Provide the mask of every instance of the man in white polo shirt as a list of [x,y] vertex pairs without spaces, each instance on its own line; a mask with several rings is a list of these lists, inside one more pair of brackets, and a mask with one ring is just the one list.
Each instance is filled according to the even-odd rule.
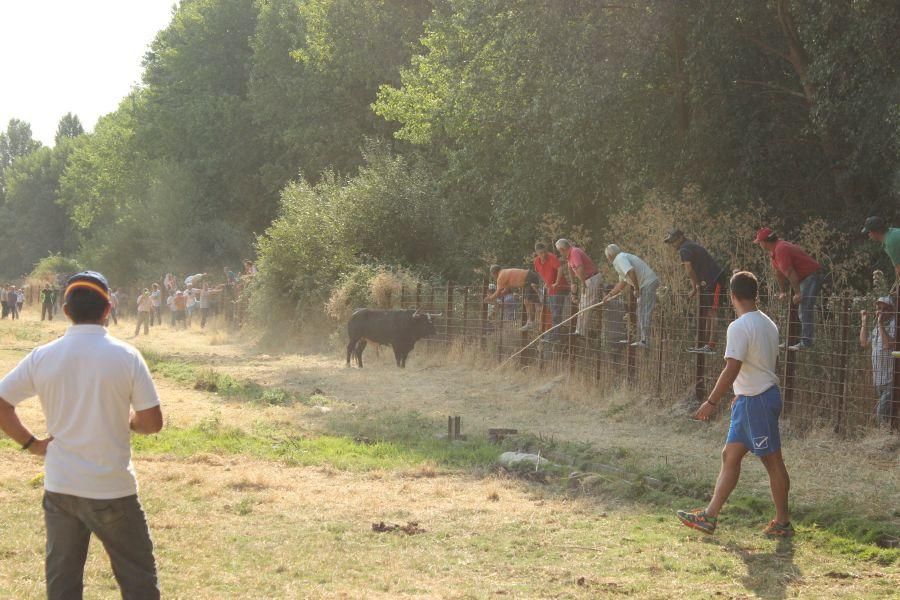
[[638,326],[640,339],[632,343],[632,346],[645,349],[649,347],[652,312],[656,302],[656,296],[659,285],[659,280],[655,272],[641,259],[635,255],[623,252],[616,244],[609,244],[604,252],[619,277],[619,281],[613,288],[602,300],[604,304],[622,293],[627,285],[632,285],[638,304]]
[[[83,573],[91,532],[104,544],[124,599],[156,599],[160,596],[149,528],[137,496],[137,484],[131,460],[130,431],[151,435],[162,428],[162,415],[156,391],[143,357],[135,348],[110,336],[105,327],[110,310],[109,287],[102,274],[88,271],[73,276],[66,285],[64,312],[73,322],[63,337],[33,350],[0,383],[0,429],[30,453],[45,457],[45,493],[43,503],[47,533],[46,562],[47,596],[52,599],[82,598]],[[50,437],[38,440],[19,418],[14,407],[35,394],[40,399]]]

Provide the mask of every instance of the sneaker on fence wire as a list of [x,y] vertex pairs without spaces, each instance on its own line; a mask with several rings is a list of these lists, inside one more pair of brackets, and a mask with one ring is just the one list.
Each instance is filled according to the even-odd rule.
[[631,346],[636,348],[647,349],[649,348],[649,344],[645,341],[638,341],[631,343]]
[[616,342],[618,344],[625,345],[629,344],[629,340],[627,339],[623,339]]
[[784,349],[786,346],[787,348],[787,342],[780,342],[778,346],[779,349]]
[[900,351],[893,351],[892,353],[892,357],[896,359],[900,359]]
[[521,328],[520,326],[520,331],[528,331],[532,329],[533,328],[533,324],[531,321],[527,321]]
[[772,538],[784,538],[793,536],[795,532],[791,523],[781,524],[773,519],[766,527],[763,532],[765,536]]
[[800,343],[788,346],[788,350],[793,351],[801,351],[809,349],[812,345],[806,342],[800,342]]
[[715,532],[717,521],[717,517],[711,517],[706,514],[705,509],[696,509],[692,511],[686,511],[680,510],[675,513],[684,525],[698,530],[707,534],[711,534]]
[[716,350],[712,347],[707,344],[702,346],[698,347],[689,348],[687,351],[691,353],[706,354],[716,354]]

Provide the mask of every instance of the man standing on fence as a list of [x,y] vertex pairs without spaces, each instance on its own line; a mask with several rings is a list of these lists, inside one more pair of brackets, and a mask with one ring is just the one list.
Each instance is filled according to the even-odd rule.
[[604,303],[622,293],[627,285],[632,285],[638,304],[638,312],[639,340],[632,343],[634,347],[649,349],[652,312],[656,302],[656,293],[659,286],[659,279],[653,270],[642,260],[637,256],[624,252],[615,244],[609,244],[606,249],[605,254],[619,276],[619,281],[603,299]]
[[722,456],[722,464],[712,499],[706,508],[692,511],[678,510],[677,515],[684,524],[708,534],[715,532],[719,512],[738,483],[743,458],[748,451],[759,457],[767,471],[776,512],[775,517],[763,531],[769,537],[790,537],[794,532],[790,519],[788,500],[790,479],[782,457],[778,419],[783,405],[775,371],[778,352],[778,329],[774,322],[757,308],[758,281],[751,272],[739,272],[732,276],[730,283],[730,298],[738,318],[728,326],[725,356],[726,364],[708,398],[695,413],[694,418],[707,422],[717,409],[720,401],[732,387],[736,395],[731,404],[731,422]]
[[582,249],[572,245],[569,240],[562,238],[555,243],[556,247],[566,260],[569,272],[581,282],[579,309],[579,313],[576,319],[576,327],[574,335],[585,337],[588,331],[590,311],[584,311],[587,307],[597,304],[599,300],[602,281],[598,270],[592,261]]
[[527,317],[527,322],[521,328],[522,332],[529,330],[534,326],[535,320],[536,306],[540,306],[540,292],[541,278],[536,272],[526,269],[520,269],[512,268],[502,269],[497,265],[492,265],[490,269],[490,276],[496,280],[497,289],[483,300],[488,303],[493,303],[498,297],[502,297],[514,289],[522,289]]
[[864,348],[871,346],[871,354],[873,377],[873,382],[879,398],[877,403],[875,412],[876,420],[879,425],[889,425],[892,413],[893,371],[893,360],[891,354],[897,333],[897,325],[894,315],[895,310],[892,298],[888,296],[877,299],[876,306],[875,327],[871,330],[871,335],[867,335],[867,311],[862,309],[861,314],[862,319],[859,337],[860,344]]
[[[161,430],[163,422],[159,399],[145,361],[136,349],[110,336],[105,326],[109,309],[109,286],[101,274],[88,271],[73,276],[66,286],[64,311],[73,324],[61,338],[35,349],[0,381],[0,429],[26,451],[44,458],[44,490],[43,505],[47,539],[45,568],[48,599],[82,598],[85,562],[92,533],[103,543],[123,598],[156,599],[160,598],[153,548],[146,519],[137,495],[137,484],[131,460],[130,433],[153,434]],[[50,436],[39,440],[20,420],[15,407],[32,396],[39,396]]]
[[706,249],[694,241],[686,239],[682,231],[674,228],[665,238],[664,242],[671,245],[678,255],[691,282],[692,288],[688,298],[692,299],[699,294],[700,317],[705,325],[701,331],[707,334],[706,344],[696,348],[690,348],[688,352],[714,354],[716,345],[715,328],[715,320],[721,296],[727,284],[726,270],[715,261]]
[[[538,242],[535,246],[535,258],[533,263],[534,269],[541,277],[545,283],[546,295],[550,310],[552,326],[556,326],[562,321],[565,307],[570,301],[570,286],[559,260],[554,253],[550,252],[545,244]],[[552,341],[559,338],[559,332],[555,330],[549,334],[548,339]]]
[[861,233],[867,234],[870,239],[883,243],[885,251],[891,260],[895,271],[895,281],[894,288],[900,280],[900,228],[887,228],[885,221],[880,217],[875,216],[867,218]]
[[768,226],[759,230],[754,241],[771,255],[771,261],[780,290],[779,299],[783,299],[790,290],[793,294],[791,299],[794,304],[799,305],[799,318],[801,325],[801,338],[799,343],[788,347],[789,350],[798,351],[810,348],[814,340],[815,305],[822,286],[822,266],[796,245],[782,240]]

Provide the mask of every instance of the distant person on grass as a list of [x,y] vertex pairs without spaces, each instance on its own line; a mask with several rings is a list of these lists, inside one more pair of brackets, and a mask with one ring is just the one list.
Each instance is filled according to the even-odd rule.
[[714,354],[716,346],[715,322],[720,300],[727,284],[726,270],[720,266],[704,247],[692,240],[687,239],[681,229],[673,229],[664,239],[677,253],[690,280],[692,288],[687,299],[691,299],[699,295],[700,318],[704,321],[703,332],[707,334],[707,339],[704,345],[694,348],[690,348],[688,352]]
[[153,326],[155,321],[157,325],[162,325],[161,316],[162,294],[159,285],[156,283],[152,283],[152,290],[150,295],[153,309],[150,318],[150,326]]
[[567,263],[568,270],[574,284],[576,278],[580,283],[579,313],[576,318],[575,336],[586,337],[590,323],[589,319],[591,312],[585,309],[598,303],[602,284],[602,279],[596,266],[584,250],[574,245],[568,239],[562,238],[556,241],[555,246]]
[[874,216],[867,219],[862,229],[862,233],[867,234],[869,238],[882,243],[887,254],[892,262],[895,272],[895,280],[894,287],[900,283],[900,228],[888,228],[885,222],[881,217]]
[[118,313],[119,300],[118,291],[118,288],[110,292],[110,317],[115,325],[119,324],[117,319]]
[[47,320],[51,321],[53,320],[54,300],[54,295],[49,283],[40,291],[40,298],[42,307],[41,316],[41,321]]
[[18,294],[15,286],[10,286],[8,290],[8,298],[7,302],[9,307],[9,314],[10,320],[15,320],[19,319],[19,309]]
[[869,336],[867,329],[867,310],[861,310],[861,326],[859,336],[860,345],[864,348],[871,347],[871,354],[873,381],[878,397],[875,414],[877,424],[882,425],[889,425],[892,414],[893,372],[893,362],[891,354],[897,334],[897,324],[894,315],[895,308],[893,299],[887,295],[878,299],[876,304],[875,324]]
[[749,451],[760,458],[768,473],[776,514],[763,533],[771,537],[790,537],[794,532],[790,519],[788,500],[790,481],[782,456],[778,421],[782,408],[782,400],[775,371],[778,352],[778,329],[774,322],[757,308],[758,281],[751,272],[739,272],[732,276],[730,283],[730,299],[738,318],[728,326],[725,354],[726,364],[708,398],[695,413],[694,418],[706,421],[713,415],[722,399],[732,387],[736,395],[731,403],[731,422],[722,456],[722,464],[712,499],[706,508],[692,511],[677,511],[678,518],[686,525],[708,534],[715,531],[720,510],[738,483],[743,458]]
[[635,255],[623,252],[616,244],[609,244],[606,249],[605,254],[619,276],[619,281],[603,299],[604,303],[622,293],[627,285],[632,285],[638,304],[638,326],[640,339],[632,343],[631,346],[645,349],[649,348],[652,317],[652,313],[655,306],[657,290],[659,286],[659,280],[655,272],[641,259]]
[[[570,285],[565,276],[565,270],[556,255],[548,250],[545,244],[538,242],[535,246],[535,257],[533,263],[534,271],[538,273],[544,281],[547,301],[550,309],[552,327],[557,326],[562,321],[566,305],[570,302]],[[552,341],[559,338],[559,331],[553,331],[547,338]]]
[[785,298],[788,292],[792,292],[791,302],[799,306],[799,318],[801,325],[801,338],[799,343],[788,347],[789,350],[798,351],[809,349],[813,344],[814,338],[815,305],[822,286],[822,266],[808,254],[794,244],[781,240],[772,229],[765,227],[757,232],[754,242],[770,254],[771,262],[780,290],[779,299]]
[[144,329],[144,335],[149,335],[149,325],[153,308],[152,299],[151,299],[149,289],[145,288],[137,300],[137,321],[134,336],[138,336],[142,325]]
[[8,285],[0,286],[0,306],[2,306],[2,313],[0,313],[0,318],[6,319],[9,314],[9,307],[7,299],[8,297]]
[[[71,277],[66,288],[63,311],[73,322],[63,337],[33,350],[0,383],[0,429],[25,450],[44,459],[45,476],[43,505],[47,538],[45,569],[48,599],[81,599],[83,592],[83,575],[91,533],[100,540],[109,556],[114,574],[124,598],[156,599],[160,597],[153,548],[146,519],[137,495],[137,484],[131,460],[130,431],[143,434],[157,433],[163,425],[159,399],[144,359],[135,348],[110,336],[105,326],[110,308],[108,283],[100,273],[84,272]],[[49,437],[39,439],[22,423],[15,409],[21,402],[37,394],[46,418]]]
[[522,288],[527,318],[526,324],[521,327],[522,332],[534,328],[536,307],[540,305],[540,295],[541,277],[533,270],[512,268],[502,269],[497,264],[490,267],[490,277],[496,280],[497,289],[483,300],[488,303],[495,302],[499,298],[514,290]]

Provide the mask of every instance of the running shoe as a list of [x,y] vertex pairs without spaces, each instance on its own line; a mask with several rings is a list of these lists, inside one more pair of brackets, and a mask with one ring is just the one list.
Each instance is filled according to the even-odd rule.
[[690,348],[687,351],[690,353],[704,354],[711,355],[716,354],[716,350],[712,347],[707,344],[700,347]]
[[802,351],[811,348],[811,344],[802,342],[789,346],[788,345],[788,350],[793,351]]
[[528,331],[532,329],[534,324],[530,321],[528,321],[518,330],[523,331]]
[[649,344],[645,341],[638,341],[631,343],[631,346],[636,348],[647,349],[649,348]]
[[764,535],[771,538],[785,538],[793,536],[795,532],[791,523],[781,524],[773,519],[763,531]]
[[675,513],[684,525],[698,530],[704,533],[709,534],[714,533],[717,525],[717,518],[706,515],[705,509],[696,509],[692,511],[686,511],[680,510]]

